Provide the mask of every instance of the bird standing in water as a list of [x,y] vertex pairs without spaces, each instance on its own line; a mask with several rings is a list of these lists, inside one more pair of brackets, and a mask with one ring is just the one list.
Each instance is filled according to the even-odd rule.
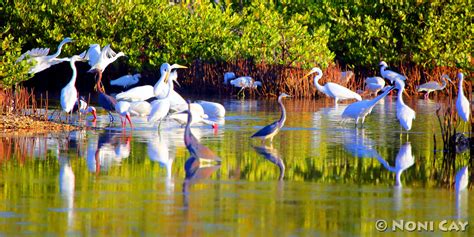
[[265,142],[266,139],[270,139],[270,142],[272,142],[273,137],[277,134],[282,127],[283,127],[286,120],[286,111],[284,106],[282,102],[282,99],[286,97],[292,97],[286,93],[282,93],[278,98],[278,102],[280,106],[281,110],[281,116],[279,120],[272,123],[268,125],[261,129],[251,136],[251,138],[258,138],[262,139],[262,143],[266,143]]
[[190,102],[188,100],[188,111],[187,109],[188,116],[184,134],[184,142],[186,146],[192,157],[194,157],[202,161],[214,161],[221,162],[221,158],[217,156],[214,152],[207,147],[201,144],[196,137],[192,134],[190,126],[191,125],[192,117]]

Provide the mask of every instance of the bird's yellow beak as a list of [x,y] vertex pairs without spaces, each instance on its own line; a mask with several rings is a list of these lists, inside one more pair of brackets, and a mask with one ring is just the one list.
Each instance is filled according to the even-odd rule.
[[164,82],[167,83],[168,83],[169,76],[170,74],[170,70],[168,70],[167,72],[166,70]]
[[307,73],[304,77],[303,75],[303,79],[307,78],[308,77],[315,72],[310,71],[312,72]]
[[173,64],[171,67],[171,69],[182,68],[188,68],[185,66],[177,64]]

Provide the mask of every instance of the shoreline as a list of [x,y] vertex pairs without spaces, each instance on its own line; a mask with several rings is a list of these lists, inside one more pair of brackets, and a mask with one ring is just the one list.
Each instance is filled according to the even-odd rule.
[[2,131],[3,135],[10,135],[19,134],[24,135],[33,134],[37,134],[53,132],[72,131],[81,129],[80,127],[68,124],[64,124],[45,120],[41,119],[36,116],[28,115],[0,114],[0,131]]

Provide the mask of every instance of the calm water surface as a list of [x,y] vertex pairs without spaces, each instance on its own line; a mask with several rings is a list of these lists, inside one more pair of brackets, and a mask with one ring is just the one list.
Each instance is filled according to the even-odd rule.
[[[355,129],[353,120],[342,124],[339,118],[347,103],[334,107],[332,100],[285,100],[288,116],[285,128],[275,138],[272,145],[248,138],[263,126],[279,118],[279,110],[275,100],[263,101],[220,100],[227,109],[225,121],[219,121],[220,126],[218,132],[205,125],[194,126],[191,130],[203,143],[217,153],[224,161],[219,165],[193,163],[184,145],[183,138],[184,129],[173,121],[165,121],[160,132],[142,118],[133,118],[136,127],[133,131],[120,129],[120,123],[110,124],[105,113],[100,116],[97,123],[85,122],[91,128],[87,130],[30,137],[9,136],[0,138],[0,235],[148,235],[279,236],[307,236],[335,234],[348,235],[368,235],[376,233],[375,222],[380,219],[387,220],[391,232],[392,220],[419,221],[434,221],[434,232],[441,234],[438,225],[441,221],[467,221],[474,226],[474,211],[469,209],[469,203],[474,203],[474,194],[471,189],[456,197],[452,187],[455,172],[467,164],[472,171],[469,151],[457,155],[455,162],[444,162],[438,122],[434,112],[440,105],[434,102],[419,100],[406,102],[418,113],[412,130],[401,134],[400,128],[395,116],[395,100],[388,99],[378,105],[367,119],[364,129]],[[471,226],[466,233],[451,233],[473,236],[474,230]],[[186,171],[185,164],[195,169]],[[432,135],[436,133],[436,145]]]

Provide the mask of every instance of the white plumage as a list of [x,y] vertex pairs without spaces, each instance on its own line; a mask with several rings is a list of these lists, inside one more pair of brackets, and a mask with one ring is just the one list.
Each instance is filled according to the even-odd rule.
[[456,106],[457,112],[460,118],[466,122],[470,121],[469,120],[470,114],[470,104],[463,91],[463,83],[464,77],[463,73],[458,73],[457,76],[459,80],[458,92],[456,102]]
[[61,90],[60,101],[61,106],[63,110],[64,111],[68,113],[72,110],[78,98],[78,93],[76,88],[75,85],[77,75],[77,71],[75,66],[75,62],[78,60],[82,60],[82,58],[76,55],[75,55],[69,59],[70,61],[70,65],[73,73],[69,83]]
[[398,90],[398,95],[396,105],[396,109],[397,109],[396,113],[397,119],[398,119],[401,126],[407,131],[411,129],[413,120],[414,120],[416,116],[415,111],[405,104],[402,97],[405,84],[404,82],[400,80],[396,80],[395,83]]
[[406,77],[400,74],[390,70],[385,69],[388,67],[388,66],[386,62],[382,61],[379,64],[380,68],[380,72],[383,78],[384,78],[391,81],[391,83],[392,83],[397,80],[405,81],[406,79]]
[[462,168],[456,173],[455,180],[455,189],[456,193],[457,193],[467,188],[469,181],[469,176],[468,167],[466,166]]
[[202,106],[203,109],[205,114],[206,114],[210,117],[218,118],[222,118],[225,117],[225,113],[226,111],[223,105],[222,105],[218,103],[200,100],[195,102]]
[[375,76],[376,77],[367,77],[365,81],[366,87],[368,90],[372,92],[376,95],[378,91],[380,91],[385,85],[385,81],[383,78]]
[[125,88],[135,84],[138,83],[141,76],[140,74],[136,74],[132,75],[126,75],[110,81],[110,85],[121,86]]

